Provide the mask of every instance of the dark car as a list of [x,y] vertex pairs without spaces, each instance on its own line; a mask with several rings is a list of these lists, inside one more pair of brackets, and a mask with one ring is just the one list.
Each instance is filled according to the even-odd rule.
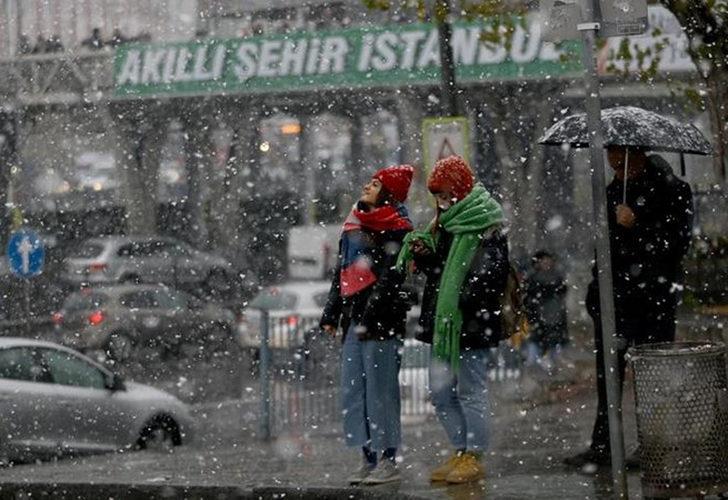
[[229,349],[233,339],[232,334],[235,317],[231,311],[215,303],[203,302],[190,294],[161,285],[117,285],[84,289],[68,296],[61,310],[52,315],[59,341],[63,344],[83,351],[102,351],[115,360],[129,359],[136,347],[159,346],[165,354],[171,353],[178,354],[183,345],[197,345],[202,353],[211,354]]

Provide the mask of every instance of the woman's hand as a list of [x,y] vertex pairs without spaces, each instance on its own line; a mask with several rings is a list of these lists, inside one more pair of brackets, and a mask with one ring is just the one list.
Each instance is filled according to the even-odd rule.
[[426,246],[422,240],[417,239],[410,242],[410,246],[411,250],[415,255],[420,256],[427,256],[431,254],[430,249]]

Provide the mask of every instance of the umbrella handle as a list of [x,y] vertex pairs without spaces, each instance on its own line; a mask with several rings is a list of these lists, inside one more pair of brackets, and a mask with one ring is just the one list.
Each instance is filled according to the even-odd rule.
[[629,152],[629,148],[625,146],[625,164],[623,184],[623,204],[627,205],[626,204],[627,191],[628,175]]

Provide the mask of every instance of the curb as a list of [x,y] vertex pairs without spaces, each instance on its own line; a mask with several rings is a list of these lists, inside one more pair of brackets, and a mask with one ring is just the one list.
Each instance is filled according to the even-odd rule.
[[164,485],[99,483],[93,484],[69,483],[0,483],[0,499],[11,499],[39,498],[57,500],[113,499],[118,500],[184,500],[272,500],[276,499],[297,500],[336,500],[340,499],[357,500],[420,500],[422,497],[381,489],[281,487],[259,487],[248,489],[231,486],[178,486]]

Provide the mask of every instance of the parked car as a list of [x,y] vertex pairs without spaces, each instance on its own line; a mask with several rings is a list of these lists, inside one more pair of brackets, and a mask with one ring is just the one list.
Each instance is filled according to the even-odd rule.
[[315,281],[291,281],[278,285],[265,287],[252,299],[238,319],[237,328],[238,338],[241,346],[251,351],[256,358],[261,339],[261,310],[267,310],[269,314],[269,344],[272,349],[281,349],[295,347],[302,344],[306,330],[317,326],[327,299],[331,283],[327,281],[319,280]]
[[152,387],[127,381],[86,357],[70,349],[51,343],[11,337],[0,338],[0,407],[3,417],[0,421],[0,462],[26,461],[68,453],[94,453],[137,448],[157,447],[166,448],[187,443],[192,439],[193,421],[186,405],[171,395]]
[[160,346],[167,352],[178,352],[180,346],[187,344],[201,345],[203,352],[212,353],[228,350],[234,345],[233,328],[235,317],[233,312],[214,303],[204,302],[184,292],[161,285],[115,285],[84,289],[68,296],[60,310],[52,315],[60,343],[84,351],[101,350],[114,360],[124,360],[131,357],[136,346]]
[[65,260],[65,270],[62,277],[64,281],[77,286],[114,283],[161,283],[178,286],[203,284],[209,291],[217,293],[228,293],[234,286],[234,274],[231,263],[221,257],[197,250],[185,243],[172,238],[158,237],[109,236],[88,239],[71,251]]

